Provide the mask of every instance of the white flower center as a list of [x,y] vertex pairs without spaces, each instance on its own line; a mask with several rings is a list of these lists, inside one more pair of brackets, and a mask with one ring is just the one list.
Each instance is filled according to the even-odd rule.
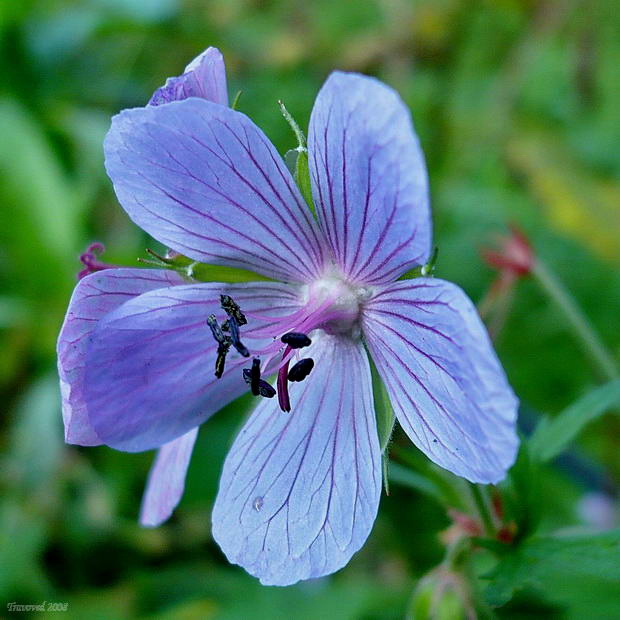
[[362,303],[371,296],[371,291],[366,287],[357,287],[352,285],[339,276],[330,275],[316,281],[305,287],[304,296],[304,304],[315,312],[317,316],[316,328],[321,329],[332,335],[338,334],[349,335],[356,338],[360,337],[359,318]]

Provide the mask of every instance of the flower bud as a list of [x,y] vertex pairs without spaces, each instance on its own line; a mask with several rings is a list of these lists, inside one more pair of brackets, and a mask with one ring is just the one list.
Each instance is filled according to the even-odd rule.
[[407,620],[469,620],[476,617],[468,592],[467,586],[462,576],[444,567],[440,566],[429,573],[418,582],[410,602],[407,614]]

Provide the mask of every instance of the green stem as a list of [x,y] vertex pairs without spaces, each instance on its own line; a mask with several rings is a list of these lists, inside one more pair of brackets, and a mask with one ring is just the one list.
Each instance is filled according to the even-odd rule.
[[470,539],[466,536],[462,536],[455,541],[449,544],[446,548],[446,552],[441,564],[450,570],[459,570],[463,557],[470,548]]
[[470,482],[470,487],[474,501],[483,525],[485,533],[488,537],[495,537],[495,530],[488,504],[483,494],[481,486]]
[[574,299],[557,278],[541,261],[537,260],[533,268],[532,273],[542,288],[563,312],[573,332],[602,375],[609,380],[617,379],[619,375],[616,364],[596,333],[585,315],[577,305]]

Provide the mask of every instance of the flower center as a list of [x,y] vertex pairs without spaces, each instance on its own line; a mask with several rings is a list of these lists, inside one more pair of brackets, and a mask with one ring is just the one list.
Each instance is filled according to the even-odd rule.
[[367,296],[366,289],[354,288],[340,278],[336,277],[326,277],[307,286],[306,295],[306,308],[318,307],[316,313],[316,323],[312,328],[319,328],[330,334],[347,334],[353,337],[359,337],[358,319],[361,301]]

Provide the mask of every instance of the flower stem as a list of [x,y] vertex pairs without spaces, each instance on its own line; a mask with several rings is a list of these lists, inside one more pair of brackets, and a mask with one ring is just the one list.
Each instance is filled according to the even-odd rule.
[[596,366],[602,376],[609,380],[619,377],[617,365],[601,341],[588,320],[571,295],[553,273],[537,258],[532,273],[544,291],[556,304],[562,310],[574,334],[580,342],[584,349]]
[[489,508],[489,506],[483,493],[482,487],[478,484],[470,483],[470,487],[475,504],[483,525],[486,535],[493,538],[495,535],[495,529]]

